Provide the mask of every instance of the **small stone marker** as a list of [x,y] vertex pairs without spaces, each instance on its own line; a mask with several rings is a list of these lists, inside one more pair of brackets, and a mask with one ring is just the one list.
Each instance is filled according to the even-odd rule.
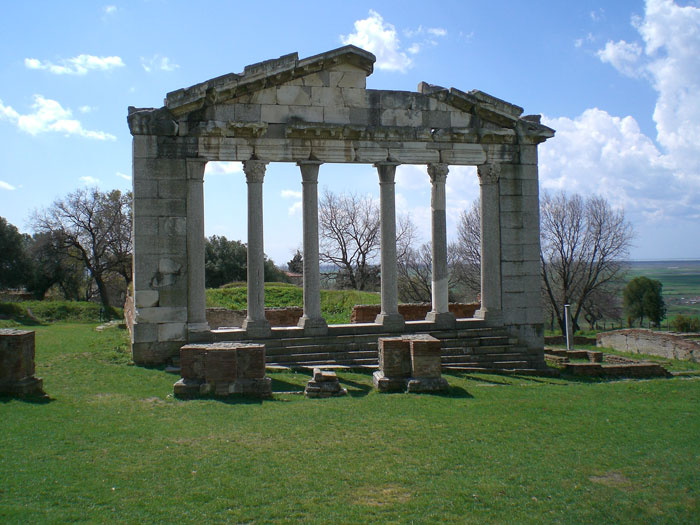
[[373,375],[373,381],[374,387],[383,392],[396,391],[421,392],[429,392],[444,391],[449,388],[447,381],[441,377],[441,344],[439,340],[429,335],[413,335],[390,338],[380,338],[378,346],[379,354],[379,369]]
[[305,396],[309,398],[320,398],[335,397],[347,395],[347,389],[341,387],[336,372],[323,370],[319,368],[313,368],[313,378],[308,382],[304,392]]
[[180,351],[181,379],[173,385],[175,395],[184,397],[210,394],[221,396],[237,393],[266,397],[271,396],[271,379],[265,376],[265,346],[261,344],[252,344],[224,342],[209,344],[192,344],[183,346]]
[[41,378],[34,377],[35,369],[35,332],[12,329],[0,329],[0,394],[8,394],[21,396],[28,395],[43,395],[43,382]]

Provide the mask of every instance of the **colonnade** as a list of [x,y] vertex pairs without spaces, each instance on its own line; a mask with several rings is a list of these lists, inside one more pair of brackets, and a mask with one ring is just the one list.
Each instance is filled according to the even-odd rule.
[[[249,160],[242,162],[247,184],[247,227],[248,233],[247,286],[248,308],[244,326],[249,336],[262,338],[270,335],[270,326],[265,317],[264,293],[263,181],[268,161]],[[481,309],[476,313],[479,318],[494,321],[500,320],[501,302],[499,175],[501,167],[495,163],[478,166],[481,202]],[[327,324],[321,315],[320,292],[318,194],[318,175],[321,162],[315,161],[298,162],[302,178],[303,242],[303,316],[298,323],[307,335],[322,335],[327,333]],[[396,240],[395,177],[397,163],[383,162],[374,164],[378,172],[380,189],[381,273],[381,311],[375,322],[385,327],[387,331],[401,332],[406,324],[398,309],[398,282]],[[191,332],[206,326],[204,285],[203,173],[205,161],[193,160],[188,162],[187,236],[188,250],[188,327]],[[448,164],[438,163],[426,166],[431,183],[432,307],[426,318],[440,328],[454,327],[455,317],[449,312],[448,301],[447,234],[446,229],[446,181],[449,170]]]

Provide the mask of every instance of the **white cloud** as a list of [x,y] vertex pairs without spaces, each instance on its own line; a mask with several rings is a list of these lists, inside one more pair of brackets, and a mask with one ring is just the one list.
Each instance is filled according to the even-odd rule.
[[[697,186],[700,182],[700,66],[698,60],[700,53],[700,8],[692,6],[680,7],[670,0],[648,0],[644,16],[633,20],[633,24],[639,32],[644,44],[642,54],[642,46],[637,43],[627,44],[624,40],[615,44],[607,43],[605,49],[599,52],[600,60],[608,61],[623,74],[628,74],[629,60],[615,61],[611,59],[614,53],[606,53],[606,49],[628,50],[632,60],[639,50],[637,67],[649,81],[658,94],[653,116],[657,130],[657,140],[672,161],[676,177],[691,185],[697,194],[700,190]],[[623,51],[618,56],[625,56]]]
[[79,112],[84,114],[92,111],[96,108],[86,105],[84,105],[78,108]]
[[447,30],[446,30],[442,28],[428,28],[427,31],[430,34],[437,37],[445,37],[447,34]]
[[238,173],[242,173],[243,171],[241,162],[222,161],[216,162],[208,162],[206,165],[204,174],[205,176],[210,175],[226,175]]
[[381,15],[374,10],[370,10],[368,18],[362,20],[358,20],[354,23],[355,33],[340,37],[343,44],[348,45],[352,44],[373,53],[377,58],[376,67],[381,70],[405,72],[412,66],[412,61],[400,47],[400,42],[395,27],[389,23],[385,23]]
[[71,118],[72,114],[70,110],[62,107],[59,102],[45,98],[41,95],[34,95],[34,101],[32,105],[33,113],[22,115],[9,106],[4,106],[0,99],[0,118],[14,123],[19,129],[32,135],[49,132],[59,132],[68,135],[76,135],[95,140],[116,140],[115,136],[105,132],[88,130],[84,129],[79,121]]
[[179,65],[171,62],[169,58],[161,55],[156,54],[152,57],[147,59],[148,58],[141,57],[141,64],[143,68],[146,72],[151,72],[155,70],[170,72],[175,70],[179,68]]
[[108,5],[104,7],[103,10],[106,15],[112,15],[117,12],[117,7],[114,5]]
[[617,42],[608,41],[603,49],[599,50],[597,54],[601,61],[609,63],[624,75],[632,77],[637,77],[641,75],[643,71],[639,66],[642,50],[641,46],[636,43],[629,43],[622,40]]
[[125,174],[121,172],[116,172],[116,176],[128,181],[131,181],[132,179],[133,178],[129,175]]
[[89,70],[100,70],[104,71],[125,66],[121,58],[117,56],[112,56],[100,57],[86,54],[82,54],[75,57],[67,59],[63,59],[57,64],[47,61],[43,62],[34,58],[25,58],[25,66],[30,69],[47,70],[53,74],[85,75]]
[[94,185],[100,182],[101,181],[97,178],[90,176],[83,176],[79,178],[80,181],[86,185]]
[[288,209],[289,215],[294,215],[302,210],[302,192],[300,191],[286,189],[281,191],[281,197],[285,199],[294,199],[295,201]]
[[0,180],[0,189],[5,190],[11,191],[16,189],[16,187],[4,181]]
[[407,52],[411,54],[417,54],[420,50],[421,47],[419,43],[413,43],[407,50]]

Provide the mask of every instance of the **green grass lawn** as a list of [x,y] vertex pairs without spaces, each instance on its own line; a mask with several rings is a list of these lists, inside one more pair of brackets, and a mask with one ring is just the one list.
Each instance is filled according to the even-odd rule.
[[[352,290],[321,290],[321,307],[322,315],[328,324],[334,324],[349,323],[353,306],[357,304],[380,304],[380,294],[372,292],[364,292]],[[236,310],[247,308],[247,292],[246,283],[233,283],[221,288],[206,290],[207,302],[207,307],[223,307]],[[265,306],[269,308],[299,306],[303,306],[303,293],[301,287],[284,283],[265,283]]]
[[[130,367],[125,334],[117,329],[96,332],[92,324],[58,324],[37,327],[37,375],[43,377],[50,402],[0,398],[0,518],[3,523],[62,522],[218,522],[463,523],[596,523],[600,522],[695,523],[700,509],[700,378],[636,381],[595,381],[485,375],[446,375],[452,387],[449,395],[378,394],[372,391],[370,374],[340,372],[339,377],[351,394],[344,398],[310,401],[299,395],[277,395],[271,400],[177,400],[170,395],[176,377],[156,368]],[[276,391],[300,389],[309,377],[303,373],[271,373]]]

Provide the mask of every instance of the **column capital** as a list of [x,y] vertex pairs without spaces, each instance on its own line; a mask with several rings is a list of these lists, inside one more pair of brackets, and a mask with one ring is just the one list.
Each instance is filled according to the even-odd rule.
[[187,158],[187,179],[190,180],[203,182],[204,174],[205,169],[207,161],[205,159],[195,158]]
[[302,183],[318,183],[318,175],[320,166],[323,162],[310,160],[308,161],[301,161],[297,162],[297,166],[299,166],[302,176]]
[[247,161],[243,161],[243,169],[248,183],[253,182],[258,183],[262,183],[265,175],[266,167],[268,163],[267,161],[253,160],[249,160]]
[[377,168],[380,184],[395,184],[395,177],[396,167],[400,164],[396,163],[386,161],[388,162],[380,162],[373,164]]
[[447,175],[449,171],[449,166],[445,163],[432,163],[427,165],[427,170],[429,175],[432,183],[445,183]]
[[501,169],[501,165],[496,163],[491,163],[487,164],[477,165],[477,171],[479,179],[481,185],[488,184],[494,184],[498,182],[500,178]]

